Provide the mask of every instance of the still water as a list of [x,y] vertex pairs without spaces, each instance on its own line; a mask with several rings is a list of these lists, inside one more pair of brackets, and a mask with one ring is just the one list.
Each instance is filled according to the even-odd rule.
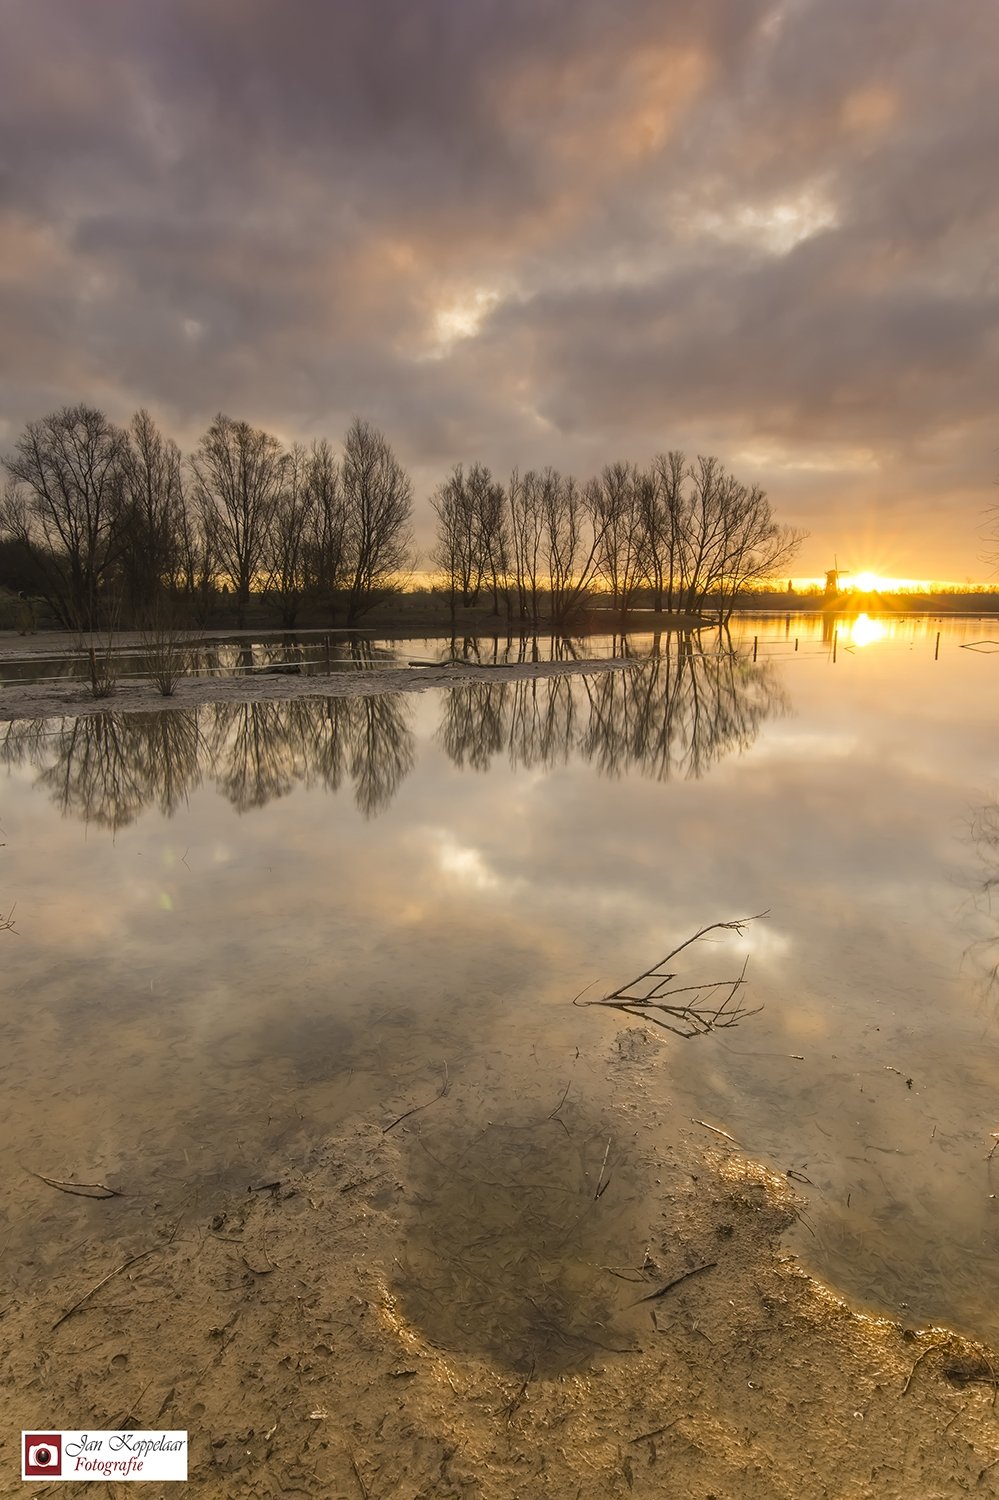
[[[631,673],[457,686],[447,691],[14,723],[0,728],[0,914],[16,902],[14,933],[0,933],[0,1164],[12,1190],[0,1211],[0,1241],[12,1285],[25,1284],[110,1225],[107,1207],[53,1193],[25,1170],[128,1187],[119,1215],[150,1215],[264,1177],[278,1161],[361,1116],[386,1122],[449,1084],[410,1163],[418,1189],[397,1268],[401,1288],[437,1253],[442,1340],[475,1347],[475,1320],[458,1316],[451,1275],[487,1281],[499,1233],[514,1281],[522,1276],[512,1220],[525,1215],[548,1248],[541,1272],[599,1303],[585,1269],[609,1260],[637,1264],[652,1182],[635,1172],[621,1210],[581,1242],[559,1229],[569,1147],[525,1130],[571,1088],[565,1117],[593,1125],[572,1144],[573,1170],[595,1181],[615,1082],[601,1062],[616,1035],[640,1022],[569,1004],[585,985],[606,993],[709,922],[770,913],[693,964],[692,979],[749,959],[747,1001],[764,1008],[737,1028],[658,1047],[646,1114],[668,1098],[795,1182],[805,1207],[790,1241],[802,1260],[850,1298],[914,1324],[934,1319],[999,1340],[999,1123],[999,856],[995,727],[999,664],[980,642],[999,633],[997,622],[742,620],[732,654],[698,641],[630,636]],[[497,1217],[488,1266],[464,1232],[443,1270],[439,1244],[471,1204],[480,1227]],[[615,1191],[630,1179],[627,1155],[617,1143]]]

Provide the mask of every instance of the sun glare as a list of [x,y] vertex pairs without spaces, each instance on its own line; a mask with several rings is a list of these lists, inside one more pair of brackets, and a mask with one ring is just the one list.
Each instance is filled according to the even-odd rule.
[[869,592],[881,590],[885,581],[877,573],[870,571],[864,571],[854,575],[852,581],[853,587],[862,592]]
[[860,614],[851,624],[849,628],[850,641],[854,646],[863,647],[870,645],[885,638],[887,634],[887,628],[882,622],[872,619],[865,614]]

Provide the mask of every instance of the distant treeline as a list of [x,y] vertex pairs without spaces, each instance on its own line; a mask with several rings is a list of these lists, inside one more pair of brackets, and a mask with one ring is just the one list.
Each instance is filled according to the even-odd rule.
[[[383,435],[366,421],[354,420],[337,451],[326,438],[286,448],[270,433],[220,413],[188,456],[142,410],[125,429],[83,403],[30,422],[4,462],[9,477],[0,509],[0,585],[44,600],[56,624],[75,630],[150,623],[178,610],[191,625],[207,625],[222,595],[233,600],[237,625],[244,626],[252,595],[273,609],[281,626],[294,629],[304,608],[328,622],[351,624],[403,586],[418,562],[411,533],[413,484]],[[658,609],[697,615],[709,608],[726,620],[741,590],[784,573],[804,534],[776,521],[764,491],[739,481],[715,459],[670,451],[645,468],[615,462],[585,484],[551,469],[513,474],[505,487],[482,464],[456,465],[432,498],[438,532],[430,560],[448,600],[450,615],[486,600],[510,622],[568,624],[596,593],[622,613],[641,599]]]

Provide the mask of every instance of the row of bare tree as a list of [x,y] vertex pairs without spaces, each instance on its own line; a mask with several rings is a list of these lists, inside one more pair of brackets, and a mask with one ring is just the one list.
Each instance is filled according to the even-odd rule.
[[[240,626],[253,592],[276,604],[283,626],[294,628],[304,601],[351,624],[396,587],[412,564],[412,484],[381,432],[359,419],[352,422],[338,454],[326,439],[287,448],[262,428],[219,414],[187,459],[143,410],[123,429],[94,407],[79,404],[30,423],[5,461],[9,479],[0,511],[0,536],[13,542],[30,565],[32,586],[66,628],[92,630],[114,618],[141,624],[164,597],[185,598],[197,623],[204,624],[220,586],[232,591]],[[623,613],[643,596],[658,610],[700,614],[710,605],[726,621],[740,589],[783,572],[804,534],[777,522],[764,491],[736,480],[717,460],[670,451],[646,469],[618,462],[584,485],[554,470],[514,472],[506,488],[481,464],[455,467],[432,498],[438,529],[432,560],[449,598],[451,614],[490,595],[494,613],[533,624],[543,617],[563,629],[592,594],[601,594]]]
[[382,434],[361,419],[351,423],[338,456],[327,440],[286,448],[270,433],[219,414],[186,460],[175,442],[162,434],[146,411],[138,412],[127,429],[116,426],[98,409],[79,404],[30,423],[5,462],[9,477],[0,513],[0,533],[16,543],[30,562],[33,587],[67,629],[95,629],[114,613],[141,622],[164,596],[187,596],[201,624],[219,587],[232,589],[241,626],[252,590],[269,595],[279,606],[282,624],[292,628],[306,596],[353,622],[393,586],[410,561],[412,484]]
[[669,451],[645,470],[626,463],[614,463],[585,485],[550,468],[513,475],[505,491],[484,465],[456,466],[431,500],[439,525],[433,559],[446,584],[453,618],[457,603],[474,604],[485,590],[492,593],[494,611],[504,599],[509,614],[536,621],[543,606],[556,627],[564,625],[593,590],[609,595],[612,607],[623,613],[645,596],[654,609],[699,614],[709,606],[727,623],[738,594],[751,584],[783,573],[804,538],[804,532],[777,522],[764,490],[741,483],[713,457],[699,457],[691,464],[681,451]]

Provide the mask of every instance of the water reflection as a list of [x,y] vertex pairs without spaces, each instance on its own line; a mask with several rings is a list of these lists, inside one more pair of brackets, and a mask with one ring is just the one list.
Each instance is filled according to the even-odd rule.
[[[240,814],[258,809],[304,784],[336,792],[349,782],[359,811],[368,818],[385,811],[415,764],[412,700],[403,695],[385,695],[230,704],[154,713],[108,713],[58,721],[14,721],[0,728],[0,765],[31,765],[61,812],[113,830],[128,826],[149,805],[171,817],[201,784],[211,782]],[[455,765],[481,771],[504,752],[514,767],[549,768],[579,756],[604,776],[617,777],[633,769],[654,780],[703,776],[718,760],[751,745],[765,719],[786,709],[785,695],[770,663],[756,665],[730,651],[703,653],[686,637],[654,645],[637,670],[595,675],[462,684],[445,693],[437,740]]]
[[17,721],[4,725],[0,734],[0,762],[10,766],[27,764],[38,768],[37,784],[46,789],[60,811],[113,830],[130,824],[146,806],[155,805],[164,816],[172,816],[202,780],[198,715],[179,712],[159,714],[105,714],[64,721],[53,731],[51,721]]
[[[906,1320],[957,1321],[965,1330],[999,1338],[999,1182],[994,1015],[981,999],[998,951],[982,949],[980,974],[962,955],[972,937],[994,938],[985,883],[996,884],[999,814],[983,815],[979,847],[966,834],[994,771],[993,658],[956,648],[991,631],[981,623],[946,627],[937,661],[934,623],[909,622],[866,651],[841,652],[836,672],[820,649],[754,664],[664,641],[629,673],[498,684],[484,661],[471,686],[386,699],[332,699],[1,727],[4,911],[17,899],[19,937],[1,942],[8,1004],[0,1017],[0,1123],[12,1193],[0,1216],[0,1243],[27,1286],[39,1256],[70,1253],[88,1227],[65,1216],[106,1210],[44,1191],[18,1167],[142,1187],[166,1203],[218,1178],[255,1184],[280,1175],[288,1154],[356,1119],[373,1130],[434,1094],[444,1058],[456,1083],[447,1103],[407,1121],[414,1153],[436,1155],[406,1213],[399,1299],[424,1329],[480,1347],[482,1317],[508,1326],[528,1369],[545,1337],[574,1340],[604,1319],[590,1265],[640,1265],[644,1238],[611,1188],[557,1258],[561,1188],[585,1182],[551,1146],[537,1163],[518,1143],[535,1128],[568,1145],[549,1117],[575,1068],[565,1120],[587,1148],[590,1178],[642,1120],[655,1132],[668,1096],[680,1115],[719,1126],[808,1195],[808,1222],[791,1246],[839,1289]],[[617,1024],[567,1003],[587,982],[620,980],[708,919],[769,907],[775,915],[751,935],[753,994],[766,1005],[751,1029],[672,1048],[622,1095],[621,1074],[607,1063]],[[440,1262],[454,1256],[500,1282],[494,1308],[464,1330],[472,1294]],[[658,1223],[665,1205],[656,1170],[640,1167],[633,1190]],[[614,1256],[596,1232],[613,1214],[627,1244]],[[969,932],[954,905],[976,890],[984,900]],[[794,722],[775,720],[784,700],[772,672],[794,690]],[[521,1247],[541,1234],[552,1253],[517,1265]],[[479,1220],[482,1243],[467,1253],[465,1213]],[[95,838],[77,818],[97,819],[122,833]]]
[[397,695],[362,698],[231,704],[150,714],[103,714],[63,721],[14,721],[0,729],[0,764],[37,768],[37,784],[48,790],[60,811],[113,830],[129,826],[146,807],[155,805],[164,816],[171,817],[201,783],[211,781],[239,813],[259,808],[301,785],[320,785],[334,792],[349,781],[357,807],[367,818],[385,810],[416,761],[410,703]]
[[575,678],[528,679],[510,684],[472,683],[455,687],[446,698],[438,739],[454,764],[484,772],[496,756],[506,751],[513,767],[548,769],[578,755],[604,776],[617,777],[634,769],[655,780],[702,777],[725,756],[748,749],[766,719],[787,711],[786,693],[771,663],[754,664],[730,650],[703,651],[688,637],[675,636],[654,644],[638,670]]
[[999,1004],[999,802],[994,799],[972,809],[968,832],[978,860],[966,911],[964,924],[970,939],[963,958],[974,976],[979,995],[992,1005],[994,1014]]

